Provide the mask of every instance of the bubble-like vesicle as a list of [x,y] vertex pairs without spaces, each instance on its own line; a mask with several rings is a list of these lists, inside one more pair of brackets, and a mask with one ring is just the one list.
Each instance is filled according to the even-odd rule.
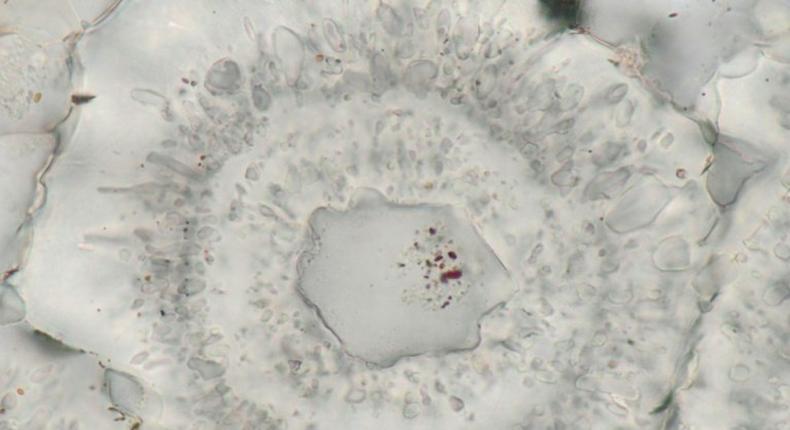
[[253,103],[254,107],[258,110],[262,112],[266,111],[271,106],[272,100],[271,94],[269,92],[262,84],[258,83],[253,83],[251,86],[251,96]]
[[241,70],[238,64],[234,61],[228,58],[223,58],[214,63],[206,73],[204,85],[208,91],[215,95],[224,94],[233,94],[237,92],[241,85]]
[[679,271],[688,268],[690,264],[690,248],[688,242],[683,238],[679,236],[670,236],[662,240],[658,245],[653,253],[652,258],[654,263],[657,268],[663,271]]
[[734,382],[741,383],[739,382],[744,382],[749,379],[751,373],[751,369],[747,366],[743,364],[737,364],[731,368],[728,373],[729,378]]
[[460,18],[453,27],[453,33],[452,38],[456,56],[460,59],[463,60],[467,59],[471,54],[474,46],[480,34],[479,21],[477,16],[473,15],[468,15]]
[[774,282],[765,289],[762,296],[763,301],[770,306],[777,306],[779,305],[790,297],[790,287],[785,280],[780,280]]
[[623,188],[631,175],[631,170],[627,167],[621,167],[613,171],[602,171],[595,176],[588,184],[585,188],[584,193],[586,198],[593,201],[603,199],[610,199],[617,195]]
[[280,26],[275,29],[272,35],[272,43],[274,47],[274,51],[280,62],[287,85],[291,86],[295,86],[299,80],[305,55],[302,41],[299,35],[291,29],[284,26]]
[[628,91],[628,86],[622,83],[613,85],[606,90],[605,98],[607,102],[614,104],[618,103],[627,95]]
[[403,19],[397,11],[383,1],[381,1],[376,11],[376,15],[386,32],[394,36],[400,36],[402,33],[404,24]]
[[778,258],[783,261],[790,261],[790,245],[785,243],[781,242],[775,245],[773,250],[773,254]]
[[618,127],[624,127],[630,124],[633,115],[635,110],[634,104],[630,100],[626,100],[617,105],[615,112],[615,121]]
[[225,371],[224,367],[219,363],[213,360],[209,360],[197,357],[192,357],[187,362],[187,366],[191,369],[195,370],[203,379],[212,379],[217,378],[223,375]]
[[175,173],[190,179],[196,179],[200,174],[195,169],[170,156],[156,152],[151,152],[146,158],[146,162],[163,167]]
[[403,81],[405,86],[417,95],[423,96],[430,90],[437,75],[438,71],[436,64],[429,60],[416,60],[408,65],[405,72]]
[[129,92],[132,99],[144,105],[159,107],[164,109],[168,104],[167,99],[162,95],[152,90],[146,89],[133,89]]
[[643,178],[641,183],[627,190],[606,216],[606,224],[614,231],[620,233],[627,233],[650,225],[671,199],[671,194],[668,188],[652,177]]
[[337,22],[327,17],[323,22],[322,28],[324,37],[326,41],[333,50],[338,53],[345,52],[347,48],[344,34],[342,29]]
[[138,416],[142,410],[145,400],[145,390],[136,377],[124,372],[108,368],[105,372],[105,382],[109,398],[112,403],[121,410],[132,415]]
[[564,163],[559,169],[552,173],[550,179],[553,184],[559,187],[575,187],[579,181],[579,176],[575,173],[573,162],[569,160]]
[[373,55],[370,61],[370,77],[372,84],[372,93],[375,95],[381,95],[389,89],[395,84],[395,77],[391,66],[389,57],[379,53]]
[[152,424],[162,415],[163,409],[162,399],[160,395],[150,384],[134,375],[114,368],[106,368],[104,372],[104,387],[111,403],[119,410],[124,413],[140,419],[148,418]]

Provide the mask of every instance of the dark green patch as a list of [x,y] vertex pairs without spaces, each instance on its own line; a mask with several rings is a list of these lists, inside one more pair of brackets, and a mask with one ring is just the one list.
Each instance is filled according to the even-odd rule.
[[96,97],[95,95],[87,94],[74,94],[71,96],[71,100],[73,104],[78,105],[84,104],[89,102],[95,98]]
[[565,26],[573,28],[578,25],[580,6],[580,0],[539,0],[543,13],[550,19],[561,23]]
[[657,414],[663,412],[669,408],[673,402],[674,397],[674,393],[670,391],[659,405],[650,412],[650,414]]

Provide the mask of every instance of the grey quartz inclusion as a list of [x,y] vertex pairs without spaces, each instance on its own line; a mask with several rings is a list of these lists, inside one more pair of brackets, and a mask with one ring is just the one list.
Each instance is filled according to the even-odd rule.
[[473,348],[480,342],[478,319],[496,305],[504,301],[513,290],[509,275],[491,249],[458,209],[445,205],[400,205],[389,202],[376,191],[365,189],[357,192],[349,208],[341,211],[325,208],[317,209],[310,218],[313,247],[305,251],[301,259],[299,288],[306,299],[313,304],[327,326],[340,340],[349,353],[372,363],[387,366],[406,356]]

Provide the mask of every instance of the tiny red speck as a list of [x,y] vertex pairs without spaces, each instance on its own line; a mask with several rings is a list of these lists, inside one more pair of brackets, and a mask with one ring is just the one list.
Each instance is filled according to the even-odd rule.
[[428,229],[430,230],[429,231],[430,235],[435,235],[436,233],[436,229],[432,227]]

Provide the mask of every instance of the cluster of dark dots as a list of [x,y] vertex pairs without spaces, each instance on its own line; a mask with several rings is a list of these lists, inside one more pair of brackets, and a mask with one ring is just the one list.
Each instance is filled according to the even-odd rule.
[[[463,277],[463,272],[460,266],[457,262],[458,256],[457,252],[451,249],[445,251],[440,248],[432,252],[432,258],[425,258],[420,264],[423,270],[423,277],[426,281],[423,287],[427,290],[438,288],[442,285],[446,285],[453,281],[457,281]],[[426,231],[429,243],[437,237],[438,231],[436,227],[430,226]],[[450,305],[453,299],[452,295],[448,294],[440,307],[443,309]],[[417,241],[413,242],[414,250],[422,250],[421,244]],[[398,267],[406,267],[406,263],[398,263]],[[452,239],[446,243],[452,245]]]

